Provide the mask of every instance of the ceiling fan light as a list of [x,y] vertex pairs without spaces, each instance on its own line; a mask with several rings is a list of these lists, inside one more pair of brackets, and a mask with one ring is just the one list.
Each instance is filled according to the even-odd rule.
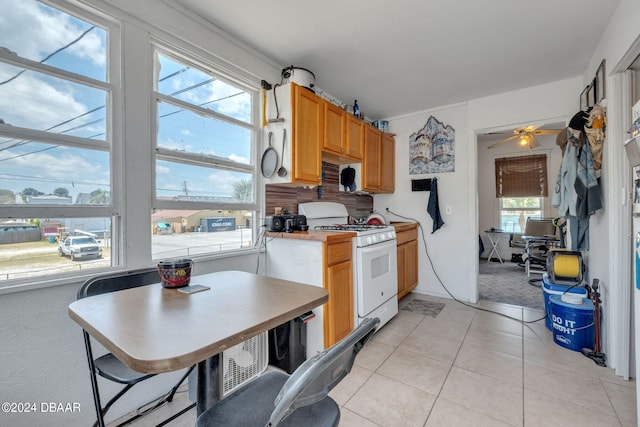
[[519,144],[522,146],[526,146],[528,143],[528,137],[527,135],[523,135],[520,137]]

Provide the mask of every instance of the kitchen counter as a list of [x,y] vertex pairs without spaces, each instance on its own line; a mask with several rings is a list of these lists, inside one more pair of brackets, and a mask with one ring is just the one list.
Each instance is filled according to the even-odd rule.
[[412,222],[395,222],[391,221],[390,225],[394,226],[396,233],[414,229],[418,227],[418,223]]
[[265,232],[265,236],[269,238],[281,238],[302,240],[315,241],[334,243],[342,241],[346,241],[356,236],[356,232],[346,232],[324,231],[295,231],[290,233],[284,232]]

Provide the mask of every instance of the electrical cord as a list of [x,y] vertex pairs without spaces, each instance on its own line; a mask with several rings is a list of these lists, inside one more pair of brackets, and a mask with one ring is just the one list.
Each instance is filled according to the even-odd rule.
[[415,222],[420,230],[424,247],[424,250],[432,270],[439,283],[449,296],[455,301],[463,305],[474,309],[499,315],[525,324],[534,323],[547,319],[547,314],[541,318],[529,321],[522,320],[511,316],[488,309],[472,305],[458,299],[450,292],[441,279],[438,274],[428,251],[425,234],[421,224],[417,219],[404,216],[392,211],[386,207],[386,211],[395,216]]

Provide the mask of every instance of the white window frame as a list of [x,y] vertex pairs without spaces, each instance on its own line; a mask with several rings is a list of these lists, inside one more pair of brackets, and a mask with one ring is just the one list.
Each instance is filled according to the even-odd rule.
[[111,218],[111,267],[86,269],[70,273],[57,273],[17,279],[10,279],[0,283],[0,291],[10,289],[15,285],[45,281],[52,282],[70,277],[86,276],[89,271],[93,274],[121,265],[121,232],[120,213],[123,203],[121,179],[123,171],[115,159],[120,151],[121,134],[113,130],[121,128],[121,116],[115,113],[122,110],[121,41],[121,26],[120,22],[93,9],[75,6],[68,3],[42,1],[42,3],[89,23],[95,24],[107,32],[106,54],[107,58],[106,81],[101,81],[70,71],[21,57],[6,51],[0,51],[0,57],[4,63],[11,65],[102,90],[108,93],[105,108],[105,137],[104,141],[38,130],[5,124],[0,124],[0,135],[4,137],[31,140],[44,143],[110,152],[110,185],[111,205],[57,205],[53,204],[31,205],[1,205],[3,218]]
[[[259,120],[260,104],[260,87],[257,81],[253,82],[234,73],[227,68],[223,69],[215,63],[203,59],[202,55],[191,52],[187,53],[186,49],[155,39],[150,43],[153,58],[157,52],[168,58],[215,75],[217,79],[227,82],[243,90],[251,96],[251,122],[245,122],[160,93],[152,86],[151,129],[156,130],[151,134],[153,151],[152,172],[152,207],[154,211],[161,209],[178,210],[244,210],[253,212],[253,220],[251,226],[251,241],[257,242],[259,216],[261,216],[261,205],[260,190],[263,186],[257,165],[262,132],[261,124]],[[248,164],[234,162],[225,158],[170,150],[158,147],[158,106],[160,102],[173,105],[208,118],[222,121],[249,130],[251,134],[251,158]],[[163,160],[191,165],[209,167],[221,170],[236,171],[252,174],[252,202],[223,202],[172,200],[156,198],[156,160]],[[234,250],[218,251],[200,255],[202,257],[215,257],[224,256],[231,252],[248,252],[254,248],[239,248]],[[155,77],[155,60],[152,71]]]
[[[503,203],[504,199],[534,198],[540,199],[540,205],[539,209],[540,213],[539,217],[542,218],[544,217],[545,207],[545,197],[539,196],[535,197],[512,197],[498,198],[497,201],[498,206],[497,210],[498,216],[497,220],[500,225],[500,228],[504,229],[505,232],[516,232],[502,226],[503,211],[514,211],[518,212],[537,211],[538,208],[525,207],[519,208],[518,207],[512,208],[504,208]],[[521,235],[525,230],[520,230]],[[525,215],[525,222],[527,218]]]

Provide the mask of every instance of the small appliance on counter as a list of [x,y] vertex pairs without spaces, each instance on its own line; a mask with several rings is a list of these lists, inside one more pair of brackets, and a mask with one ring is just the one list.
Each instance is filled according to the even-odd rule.
[[272,216],[266,217],[266,226],[268,231],[275,232],[280,232],[307,231],[308,229],[306,217],[303,215],[278,214]]

